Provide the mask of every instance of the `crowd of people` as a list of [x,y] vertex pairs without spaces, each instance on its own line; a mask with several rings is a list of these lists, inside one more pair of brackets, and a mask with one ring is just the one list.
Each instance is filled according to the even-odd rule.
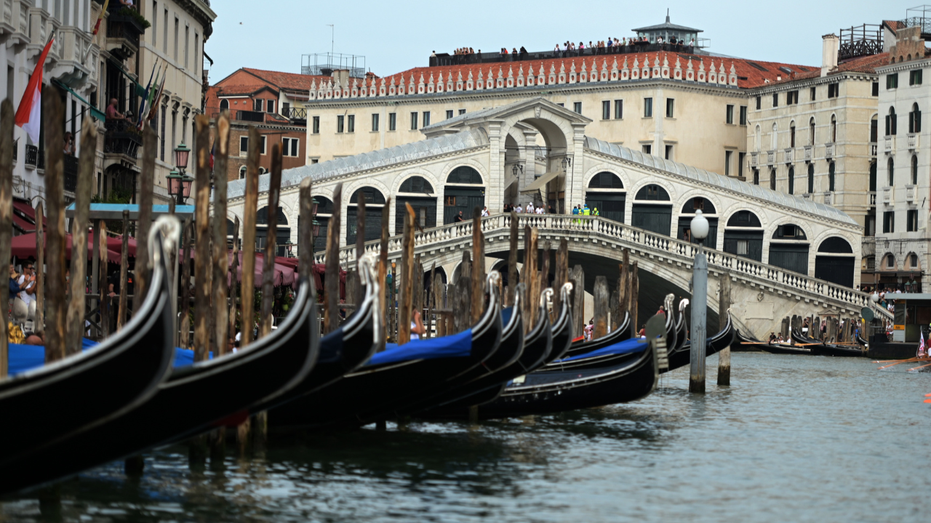
[[503,212],[507,213],[514,212],[520,214],[536,214],[540,215],[547,214],[555,214],[551,205],[548,209],[541,203],[539,203],[535,206],[533,202],[528,202],[525,208],[519,202],[515,205],[507,203],[504,206]]

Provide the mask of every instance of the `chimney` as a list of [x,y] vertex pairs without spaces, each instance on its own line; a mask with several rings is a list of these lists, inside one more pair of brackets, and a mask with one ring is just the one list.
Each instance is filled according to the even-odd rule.
[[332,75],[335,81],[338,81],[341,86],[345,88],[349,83],[350,75],[350,71],[347,69],[334,69]]
[[823,48],[821,74],[822,77],[826,76],[829,72],[837,68],[838,61],[839,39],[834,33],[823,36]]

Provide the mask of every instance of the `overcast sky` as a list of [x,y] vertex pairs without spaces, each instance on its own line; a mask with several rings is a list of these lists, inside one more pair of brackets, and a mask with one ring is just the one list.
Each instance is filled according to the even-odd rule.
[[210,68],[211,85],[241,67],[247,67],[299,73],[302,54],[323,53],[331,50],[331,29],[328,24],[335,25],[335,52],[365,56],[365,67],[381,77],[427,64],[431,51],[448,52],[463,45],[487,51],[524,46],[530,51],[550,50],[558,43],[631,37],[631,29],[664,22],[667,6],[673,23],[704,30],[702,36],[711,39],[710,51],[730,56],[815,66],[821,65],[821,36],[848,26],[880,23],[882,19],[905,19],[907,9],[916,5],[918,0],[878,2],[873,1],[793,0],[754,3],[744,0],[640,2],[592,0],[539,0],[535,2],[403,0],[396,1],[350,0],[336,1],[278,0],[260,3],[253,0],[213,0],[212,7],[217,13],[213,33],[206,44],[206,52],[215,62]]

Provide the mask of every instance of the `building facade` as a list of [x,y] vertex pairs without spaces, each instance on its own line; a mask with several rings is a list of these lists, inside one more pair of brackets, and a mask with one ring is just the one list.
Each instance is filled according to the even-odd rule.
[[927,268],[931,260],[928,205],[931,200],[931,132],[927,118],[923,116],[922,108],[931,107],[931,92],[923,77],[931,75],[931,54],[924,43],[929,36],[920,25],[897,30],[895,45],[889,49],[889,64],[876,68],[879,79],[879,127],[881,134],[878,163],[877,226],[874,249],[864,252],[863,266],[874,274],[875,281],[883,288],[899,288],[904,291],[918,292],[929,288],[931,281]]

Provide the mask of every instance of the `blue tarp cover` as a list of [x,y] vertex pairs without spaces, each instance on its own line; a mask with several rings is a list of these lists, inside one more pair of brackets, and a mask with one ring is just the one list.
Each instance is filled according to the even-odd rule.
[[416,340],[401,346],[388,343],[385,351],[375,354],[366,365],[375,365],[422,359],[430,359],[460,357],[466,357],[470,355],[472,346],[472,331],[470,329],[454,335],[424,340]]
[[[16,344],[9,344],[9,375],[11,376],[38,368],[44,365],[45,355],[45,347],[43,346]],[[173,366],[178,367],[187,366],[193,364],[194,351],[176,348]],[[99,343],[83,337],[82,350],[85,351],[95,348]],[[212,358],[212,353],[208,353],[208,358]]]
[[646,339],[635,338],[614,344],[592,352],[558,360],[556,362],[567,362],[607,355],[618,355],[641,352],[646,349],[648,345]]

